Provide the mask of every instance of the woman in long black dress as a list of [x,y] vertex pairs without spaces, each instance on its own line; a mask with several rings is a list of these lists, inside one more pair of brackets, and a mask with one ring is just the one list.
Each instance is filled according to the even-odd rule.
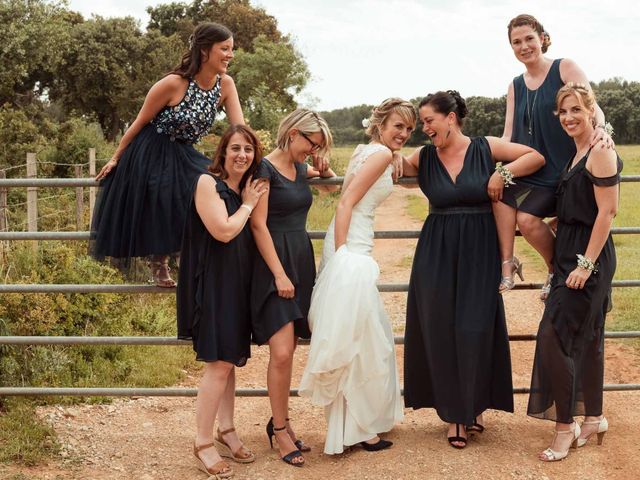
[[[530,416],[556,421],[556,432],[549,448],[539,454],[542,461],[557,461],[567,456],[571,443],[583,446],[592,435],[597,434],[599,445],[609,426],[603,414],[604,322],[609,303],[610,288],[616,265],[616,256],[610,229],[618,207],[619,182],[622,163],[615,151],[602,146],[590,147],[595,125],[595,101],[592,91],[585,85],[569,83],[558,91],[557,110],[561,125],[575,143],[576,151],[562,177],[558,192],[558,224],[554,255],[554,277],[543,317],[538,331],[529,402],[527,411]],[[574,420],[574,415],[585,415],[582,430]]]
[[[197,360],[206,362],[196,401],[197,435],[194,444],[194,452],[200,469],[217,478],[226,478],[232,474],[231,467],[219,457],[224,456],[241,463],[251,462],[256,458],[239,440],[233,424],[235,385],[234,366],[243,367],[250,356],[251,326],[250,310],[248,306],[256,248],[247,222],[252,210],[268,188],[264,181],[250,179],[261,157],[260,143],[252,130],[242,125],[236,125],[229,128],[221,138],[210,172],[199,177],[188,209],[182,246],[181,280],[177,293],[178,338],[192,339]],[[215,439],[212,432],[217,414],[218,429]]]
[[255,265],[251,302],[254,341],[259,344],[268,343],[270,349],[267,382],[273,417],[266,426],[271,445],[274,434],[283,460],[291,465],[302,466],[305,460],[301,452],[308,449],[295,435],[288,420],[288,403],[294,350],[297,337],[308,339],[311,335],[307,318],[316,271],[313,247],[306,231],[306,217],[312,202],[312,195],[307,179],[316,176],[335,176],[329,168],[321,172],[303,162],[308,156],[323,157],[330,147],[332,139],[327,123],[317,113],[304,109],[297,109],[281,121],[277,137],[277,148],[263,159],[255,177],[268,179],[270,186],[269,193],[260,200],[251,219],[251,227],[260,255]]
[[170,255],[179,251],[185,215],[196,177],[206,170],[211,161],[192,146],[210,131],[219,106],[224,105],[227,117],[231,124],[243,124],[244,120],[233,79],[225,73],[233,55],[233,34],[224,26],[213,23],[204,23],[197,26],[190,38],[189,50],[184,54],[180,65],[152,86],[138,115],[124,135],[112,158],[97,175],[96,180],[103,179],[92,223],[95,239],[91,245],[92,254],[100,259],[106,256],[124,258],[149,256],[152,276],[157,286],[174,288],[175,284],[169,273],[168,260]]
[[[432,407],[443,421],[449,423],[448,440],[455,448],[463,448],[467,443],[466,425],[477,431],[483,430],[481,414],[490,408],[513,412],[513,399],[509,347],[502,299],[495,287],[500,277],[500,260],[496,228],[491,208],[491,201],[498,201],[509,179],[533,172],[544,164],[543,156],[531,148],[494,137],[467,137],[460,131],[467,112],[466,104],[456,91],[446,91],[429,95],[420,102],[419,116],[432,143],[419,149],[405,161],[405,175],[418,175],[419,186],[429,200],[430,210],[417,244],[410,281],[407,308],[404,367],[405,405],[414,409]],[[506,166],[496,167],[496,162],[511,162]]]

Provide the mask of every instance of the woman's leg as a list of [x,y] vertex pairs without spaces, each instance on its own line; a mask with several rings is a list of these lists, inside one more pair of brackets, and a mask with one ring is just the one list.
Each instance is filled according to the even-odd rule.
[[[208,444],[213,442],[213,432],[214,424],[220,403],[226,389],[230,373],[233,371],[233,365],[229,363],[221,361],[207,362],[205,365],[196,400],[196,423],[197,431],[195,443],[198,446]],[[222,459],[214,447],[204,449],[199,452],[199,456],[208,467],[212,466]]]
[[[222,396],[218,410],[218,431],[224,432],[230,429],[234,428],[235,387],[235,368],[233,368],[229,374],[226,388]],[[236,431],[232,431],[223,435],[223,442],[228,445],[232,452],[239,452],[242,456],[246,456],[240,452],[243,446]]]
[[[270,402],[272,410],[274,428],[283,430],[274,431],[281,457],[282,457],[297,449],[292,440],[286,428],[286,420],[288,416],[288,406],[291,381],[293,357],[295,346],[293,322],[289,322],[284,326],[269,339],[270,355],[267,376],[267,383]],[[304,462],[303,456],[293,458],[293,463],[300,463]]]
[[539,252],[547,266],[549,273],[553,273],[553,264],[554,242],[555,237],[551,228],[543,219],[522,211],[517,211],[517,224],[521,233],[528,243]]
[[[515,266],[512,260],[514,255],[514,248],[516,221],[516,209],[500,201],[492,203],[493,213],[495,219],[502,265],[501,266],[502,272],[501,274],[503,278],[511,278]],[[501,290],[507,290],[508,288],[502,287],[501,283]]]

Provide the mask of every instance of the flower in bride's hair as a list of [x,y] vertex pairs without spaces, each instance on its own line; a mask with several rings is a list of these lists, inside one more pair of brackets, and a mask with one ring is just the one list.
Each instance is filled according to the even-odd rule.
[[370,124],[370,122],[369,118],[364,118],[362,121],[362,125],[364,128],[368,128]]

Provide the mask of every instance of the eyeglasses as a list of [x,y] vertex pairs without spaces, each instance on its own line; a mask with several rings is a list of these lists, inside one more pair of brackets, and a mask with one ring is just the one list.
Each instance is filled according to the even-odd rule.
[[301,131],[299,131],[300,135],[304,138],[311,144],[312,148],[311,147],[311,152],[314,153],[318,151],[322,148],[322,146],[314,142],[305,134]]

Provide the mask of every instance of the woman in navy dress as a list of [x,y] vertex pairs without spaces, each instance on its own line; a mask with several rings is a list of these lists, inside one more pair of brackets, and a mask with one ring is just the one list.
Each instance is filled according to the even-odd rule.
[[[585,85],[569,83],[559,90],[557,97],[557,113],[562,127],[574,141],[576,150],[562,176],[558,192],[558,224],[554,255],[554,277],[538,332],[527,414],[533,417],[555,421],[555,435],[550,447],[538,455],[542,461],[555,461],[566,457],[572,443],[582,447],[590,437],[597,435],[599,445],[609,426],[603,411],[604,326],[612,280],[616,266],[616,254],[610,230],[618,207],[620,174],[623,165],[615,151],[600,145],[591,148],[596,119],[595,99],[590,88]],[[574,415],[584,415],[581,429],[574,420]]]
[[[235,387],[234,366],[243,367],[250,356],[251,320],[248,302],[256,250],[248,222],[252,210],[268,188],[265,182],[250,178],[261,157],[260,144],[253,131],[243,125],[236,125],[229,128],[222,137],[209,172],[199,176],[187,213],[182,247],[181,280],[177,292],[178,338],[192,340],[197,359],[205,363],[196,401],[196,416],[197,434],[194,444],[194,452],[200,469],[217,478],[227,478],[232,472],[228,464],[220,459],[221,455],[241,463],[251,462],[256,458],[240,441],[235,431],[233,419]],[[214,422],[218,415],[218,429],[214,438]]]
[[[466,429],[481,432],[484,428],[481,415],[487,408],[513,412],[513,397],[509,345],[502,299],[495,287],[500,277],[499,249],[491,202],[501,195],[506,178],[530,174],[544,164],[543,156],[531,148],[494,137],[466,137],[461,129],[467,110],[464,100],[454,90],[430,95],[420,102],[419,116],[432,143],[419,149],[405,161],[405,175],[417,175],[420,188],[429,200],[430,209],[417,245],[410,280],[407,308],[404,361],[405,406],[415,408],[435,408],[439,417],[449,424],[447,439],[454,448],[464,448],[467,442]],[[497,161],[510,163],[499,172],[495,169]]]
[[307,318],[316,272],[312,245],[306,230],[307,213],[312,203],[312,193],[307,180],[311,177],[336,175],[329,169],[319,171],[304,162],[308,156],[323,158],[331,146],[332,137],[326,121],[316,113],[306,109],[297,109],[281,121],[277,136],[277,148],[263,159],[255,176],[267,179],[270,184],[269,192],[260,199],[251,220],[251,227],[260,255],[255,265],[251,298],[253,340],[258,344],[268,343],[270,349],[267,382],[273,416],[266,426],[270,444],[274,435],[282,458],[286,463],[301,467],[305,461],[301,452],[309,449],[302,441],[297,439],[288,419],[288,404],[294,351],[298,337],[308,339],[311,335]]
[[150,256],[151,273],[156,284],[162,287],[174,287],[175,283],[169,274],[168,263],[169,255],[179,251],[186,211],[196,177],[206,171],[210,161],[192,146],[208,133],[220,105],[224,105],[230,124],[245,123],[234,82],[226,73],[229,62],[233,57],[233,36],[226,27],[213,23],[204,23],[197,26],[190,38],[189,51],[185,52],[180,65],[150,88],[139,114],[126,132],[112,158],[95,178],[102,181],[92,223],[95,236],[91,249],[96,258],[112,257],[125,258]]
[[[554,235],[551,227],[542,219],[556,215],[556,191],[561,174],[567,162],[575,153],[575,144],[563,130],[554,112],[556,94],[563,85],[570,81],[589,85],[586,75],[576,63],[569,59],[550,59],[544,55],[551,44],[550,35],[533,16],[524,14],[512,19],[508,26],[509,41],[515,56],[527,69],[509,84],[503,139],[530,146],[543,155],[546,162],[544,167],[531,174],[518,179],[516,184],[505,190],[501,200],[493,204],[499,235],[502,265],[502,273],[499,289],[501,293],[513,289],[516,272],[523,279],[521,263],[513,254],[516,222],[523,236],[542,256],[548,268],[548,275],[540,295],[541,300],[545,300],[548,294],[553,273],[553,247]],[[605,120],[602,110],[596,105],[596,128],[592,144],[604,137],[605,145],[612,145],[611,138],[604,131]]]

